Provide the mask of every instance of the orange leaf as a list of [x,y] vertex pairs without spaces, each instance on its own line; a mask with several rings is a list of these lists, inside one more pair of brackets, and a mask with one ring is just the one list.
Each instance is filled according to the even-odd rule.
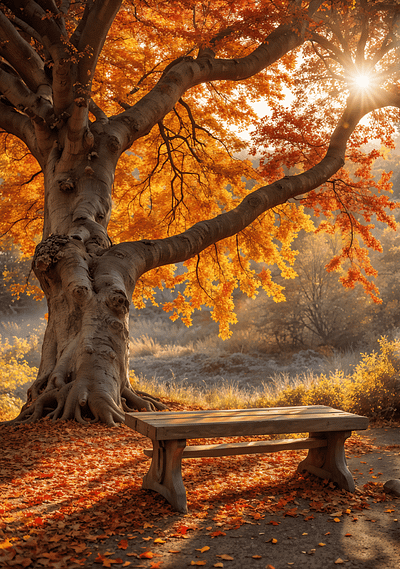
[[202,553],[204,553],[206,551],[210,550],[210,547],[209,546],[205,546],[200,549],[196,549],[196,551],[198,551]]
[[214,532],[213,532],[210,534],[212,538],[220,536],[225,536],[226,534],[226,533],[219,530],[218,530]]
[[151,551],[147,551],[142,553],[138,556],[141,558],[147,559],[151,559],[155,556],[154,555]]
[[222,554],[220,555],[216,555],[216,557],[217,557],[224,560],[234,560],[234,557],[231,556],[227,554]]
[[128,546],[128,541],[126,539],[122,539],[118,544],[118,548],[121,549],[126,550]]

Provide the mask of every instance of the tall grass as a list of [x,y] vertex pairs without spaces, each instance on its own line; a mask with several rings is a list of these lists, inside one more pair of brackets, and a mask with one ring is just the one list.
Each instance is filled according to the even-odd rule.
[[354,366],[354,371],[335,370],[328,375],[311,372],[291,376],[287,373],[275,374],[274,381],[263,384],[259,389],[246,389],[233,382],[222,381],[217,384],[211,385],[205,383],[194,386],[186,382],[160,381],[156,378],[148,379],[143,376],[137,377],[132,371],[131,376],[132,387],[141,391],[149,392],[163,399],[209,408],[237,408],[291,406],[302,405],[325,405],[374,418],[391,418],[400,415],[400,340],[389,341],[384,337],[379,339],[377,351],[362,354],[361,362],[355,365],[348,362],[348,370]]
[[[322,404],[373,417],[392,417],[400,414],[400,340],[383,338],[378,341],[375,350],[369,350],[362,354],[354,350],[345,354],[335,352],[329,353],[324,357],[310,350],[285,355],[291,365],[279,368],[271,355],[262,354],[263,338],[254,331],[242,332],[234,339],[224,342],[209,333],[209,329],[200,327],[186,328],[181,326],[175,327],[163,319],[145,320],[133,324],[130,348],[132,357],[163,359],[193,356],[192,365],[197,365],[199,354],[210,359],[209,367],[217,370],[209,381],[178,381],[174,376],[168,381],[155,377],[149,378],[131,371],[131,383],[135,389],[150,393],[163,399],[206,408],[240,408]],[[8,420],[17,415],[24,401],[26,390],[36,377],[44,324],[28,333],[16,324],[10,322],[1,324],[0,347],[0,420]],[[232,362],[238,353],[259,355],[266,381],[254,387],[244,382],[223,380],[213,362],[222,356]],[[292,373],[300,369],[308,370],[301,373]]]

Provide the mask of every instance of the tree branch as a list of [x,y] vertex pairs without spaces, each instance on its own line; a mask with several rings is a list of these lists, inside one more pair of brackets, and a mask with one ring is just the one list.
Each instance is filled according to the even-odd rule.
[[84,28],[80,32],[79,39],[76,46],[79,53],[84,53],[85,55],[78,64],[78,75],[77,79],[80,87],[89,93],[99,55],[104,44],[108,32],[121,6],[122,0],[97,0],[92,6],[89,12],[85,12],[86,15]]
[[373,100],[366,101],[359,97],[349,97],[347,105],[331,137],[331,141],[325,156],[320,162],[307,171],[295,176],[287,176],[269,185],[259,188],[247,196],[236,208],[213,219],[199,222],[186,231],[178,235],[160,240],[147,240],[131,243],[122,243],[111,248],[101,258],[101,263],[107,262],[107,258],[116,256],[125,257],[130,261],[130,272],[127,278],[131,283],[127,283],[127,290],[132,289],[132,285],[145,272],[160,266],[184,261],[198,254],[211,245],[236,234],[244,229],[266,211],[295,197],[309,192],[324,183],[344,165],[347,141],[363,116],[371,111],[384,106],[400,106],[400,96],[381,91],[376,94]]
[[33,92],[37,92],[40,85],[51,85],[44,71],[44,64],[42,60],[29,43],[24,40],[4,14],[0,11],[0,54],[17,72],[22,79]]
[[183,57],[165,73],[155,87],[131,108],[111,119],[122,135],[122,152],[130,147],[135,140],[145,135],[172,110],[174,106],[185,92],[193,86],[206,82],[220,80],[240,81],[251,77],[277,61],[285,54],[299,46],[303,43],[307,21],[305,19],[296,25],[282,25],[275,29],[262,44],[247,56],[239,59],[214,59],[206,49],[196,60],[191,57]]
[[20,78],[7,72],[2,69],[0,63],[0,90],[10,103],[19,110],[24,112],[37,122],[50,122],[50,118],[53,114],[53,109],[48,99],[32,92]]
[[36,140],[35,131],[29,118],[29,117],[18,112],[13,108],[0,102],[0,129],[2,129],[8,133],[12,134],[24,142],[32,154],[33,154],[40,164],[43,162],[42,157],[37,147]]

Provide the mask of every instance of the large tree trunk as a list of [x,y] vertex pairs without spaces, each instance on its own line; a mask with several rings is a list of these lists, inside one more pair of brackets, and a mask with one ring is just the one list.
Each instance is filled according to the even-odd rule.
[[48,325],[45,333],[38,376],[28,393],[28,400],[16,422],[34,421],[44,416],[55,419],[99,420],[110,425],[123,421],[123,411],[137,409],[152,410],[166,408],[161,403],[145,395],[141,397],[132,390],[129,381],[128,357],[129,337],[128,322],[130,301],[136,280],[134,267],[121,251],[113,251],[106,230],[111,210],[111,191],[115,165],[110,149],[113,140],[109,137],[105,140],[99,139],[75,157],[72,165],[65,155],[57,158],[54,151],[45,173],[46,206],[44,239],[37,247],[33,261],[33,269],[45,293],[48,306]]

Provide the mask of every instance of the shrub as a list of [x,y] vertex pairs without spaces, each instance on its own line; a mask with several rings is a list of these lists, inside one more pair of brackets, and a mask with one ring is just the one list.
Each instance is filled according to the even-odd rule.
[[3,342],[0,335],[0,420],[9,420],[13,418],[18,414],[23,403],[21,398],[29,385],[34,381],[37,373],[37,368],[29,365],[24,357],[31,352],[32,346],[29,341],[17,338],[13,338],[12,345],[7,338]]
[[380,351],[369,354],[363,354],[363,359],[346,382],[347,405],[351,411],[371,417],[390,417],[400,413],[400,380],[399,376],[400,366],[400,341],[388,341],[385,336],[378,340]]

